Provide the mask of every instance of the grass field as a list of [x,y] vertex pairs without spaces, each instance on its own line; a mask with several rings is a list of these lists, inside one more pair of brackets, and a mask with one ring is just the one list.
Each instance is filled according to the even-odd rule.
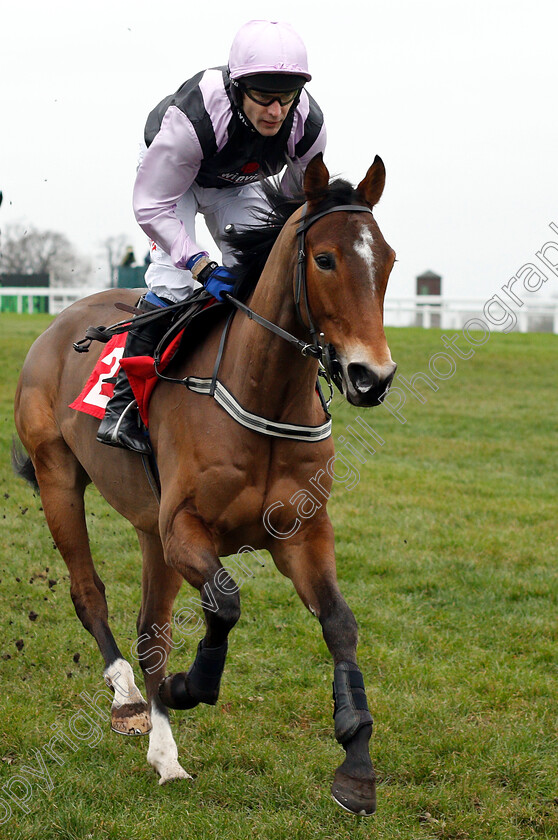
[[[495,334],[434,391],[424,388],[425,404],[407,395],[404,425],[383,408],[359,412],[334,398],[335,437],[360,415],[386,442],[360,466],[360,480],[352,490],[337,486],[329,507],[336,530],[338,572],[342,589],[360,624],[359,656],[376,725],[370,747],[379,778],[378,813],[367,821],[345,814],[328,797],[332,774],[343,755],[332,734],[331,662],[316,621],[303,608],[290,584],[269,562],[242,586],[243,615],[232,637],[219,705],[173,715],[182,765],[196,778],[160,788],[145,759],[147,739],[127,739],[111,733],[106,723],[75,751],[62,743],[58,765],[43,752],[55,728],[68,732],[71,718],[86,707],[79,693],[101,689],[101,660],[94,643],[74,614],[64,565],[49,536],[37,496],[10,473],[9,448],[13,431],[12,402],[18,371],[32,339],[47,325],[47,316],[0,316],[0,428],[2,639],[0,654],[2,733],[0,779],[0,797],[14,813],[0,825],[0,837],[21,840],[40,838],[137,840],[206,838],[275,840],[361,838],[384,840],[497,840],[558,836],[558,703],[556,478],[558,471],[557,443],[556,335]],[[88,521],[98,569],[107,586],[113,628],[124,652],[131,646],[140,595],[139,553],[132,530],[90,489]],[[403,377],[427,370],[432,355],[444,350],[439,330],[390,329],[387,337]],[[13,778],[38,765],[41,752],[52,783],[27,771],[33,789],[23,809],[7,796],[9,789],[22,799],[25,788]],[[180,670],[191,661],[190,651],[172,656],[170,670]]]

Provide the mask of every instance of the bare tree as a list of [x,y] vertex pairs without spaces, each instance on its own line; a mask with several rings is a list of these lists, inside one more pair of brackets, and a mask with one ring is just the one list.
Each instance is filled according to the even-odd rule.
[[54,231],[40,231],[32,226],[20,224],[5,225],[0,243],[0,272],[28,274],[39,273],[49,273],[51,285],[68,287],[86,285],[91,279],[92,268],[89,260],[78,255],[71,243],[65,235]]

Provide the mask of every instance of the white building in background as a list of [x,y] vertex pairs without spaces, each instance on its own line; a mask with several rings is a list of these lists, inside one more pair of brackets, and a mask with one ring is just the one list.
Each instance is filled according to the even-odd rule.
[[543,285],[539,281],[531,286],[532,276],[539,280],[535,266],[531,266],[534,270],[521,282],[521,272],[488,299],[447,297],[442,296],[442,277],[431,270],[426,271],[416,277],[416,294],[411,297],[392,297],[388,288],[384,304],[384,325],[401,327],[418,326],[426,328],[461,329],[471,322],[477,321],[480,328],[482,323],[492,331],[511,332],[552,332],[558,334],[558,294],[550,299],[541,299],[537,293]]

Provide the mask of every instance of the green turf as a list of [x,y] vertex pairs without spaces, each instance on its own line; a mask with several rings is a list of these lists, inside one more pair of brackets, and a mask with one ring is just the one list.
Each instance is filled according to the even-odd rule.
[[[367,453],[354,489],[337,486],[329,507],[336,531],[338,568],[342,589],[360,625],[359,656],[376,725],[371,745],[379,779],[377,815],[365,821],[344,813],[328,798],[332,774],[343,755],[332,734],[331,663],[316,622],[269,560],[242,588],[243,616],[234,632],[219,705],[172,715],[181,761],[195,780],[160,787],[145,760],[147,739],[127,739],[111,733],[105,723],[75,752],[63,745],[58,765],[43,752],[56,726],[68,734],[71,718],[86,707],[79,693],[101,689],[101,660],[95,645],[74,614],[64,565],[52,544],[37,497],[10,473],[9,461],[14,387],[27,347],[48,322],[48,316],[1,316],[0,448],[2,625],[0,710],[4,724],[0,754],[0,786],[9,784],[24,767],[38,767],[38,750],[52,779],[50,791],[28,772],[34,788],[25,813],[13,803],[13,817],[0,826],[0,837],[22,840],[41,838],[144,840],[155,838],[302,839],[336,840],[340,838],[495,840],[558,836],[558,711],[556,477],[558,470],[556,439],[556,335],[494,335],[433,392],[424,388],[425,404],[407,396],[403,425],[383,408],[363,412],[334,398],[335,438],[363,417],[385,441],[375,456]],[[88,490],[90,534],[100,573],[107,585],[112,624],[123,650],[130,650],[140,595],[138,552],[133,532],[92,490]],[[430,358],[444,349],[440,330],[390,329],[387,336],[403,377],[427,371]],[[170,668],[188,665],[191,651],[173,655]]]

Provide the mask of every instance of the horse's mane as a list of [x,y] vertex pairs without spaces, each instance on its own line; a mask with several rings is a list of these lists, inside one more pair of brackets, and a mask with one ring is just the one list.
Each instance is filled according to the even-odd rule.
[[[261,186],[270,208],[269,210],[254,209],[253,213],[261,223],[239,229],[229,228],[223,238],[233,249],[236,262],[235,271],[239,277],[235,291],[236,296],[243,299],[253,290],[262,272],[271,250],[283,227],[292,214],[306,202],[299,177],[296,181],[296,193],[292,196],[287,195],[281,188],[277,179],[262,180]],[[362,203],[362,198],[349,182],[337,178],[329,184],[310,214],[305,217],[309,221],[323,211],[344,204],[355,204]]]

